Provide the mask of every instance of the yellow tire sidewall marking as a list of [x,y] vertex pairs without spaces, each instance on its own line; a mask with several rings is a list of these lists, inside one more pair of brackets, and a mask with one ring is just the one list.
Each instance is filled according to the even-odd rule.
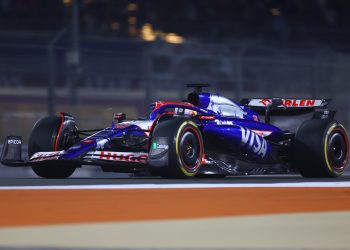
[[[342,125],[338,123],[335,123],[331,126],[330,126],[326,134],[326,136],[324,142],[324,150],[325,160],[328,168],[331,173],[335,173],[334,169],[332,168],[328,158],[327,149],[328,145],[329,137],[334,128],[338,126],[342,128],[345,133],[345,137],[346,136],[348,137],[347,133],[345,129]],[[336,172],[336,174],[341,174],[344,170],[340,172]]]
[[[194,122],[190,121],[184,121],[180,126],[177,133],[175,141],[176,149],[176,154],[178,158],[178,160],[180,164],[180,168],[183,173],[184,174],[188,177],[192,177],[196,175],[200,166],[198,167],[196,171],[192,173],[187,171],[183,166],[181,160],[179,152],[179,138],[182,131],[185,126],[189,124],[196,128],[197,130],[197,126]],[[202,141],[201,138],[198,138],[201,140],[199,143]],[[199,135],[201,137],[200,133],[198,133]],[[200,145],[201,147],[203,146],[201,145]],[[202,157],[201,155],[200,157]]]

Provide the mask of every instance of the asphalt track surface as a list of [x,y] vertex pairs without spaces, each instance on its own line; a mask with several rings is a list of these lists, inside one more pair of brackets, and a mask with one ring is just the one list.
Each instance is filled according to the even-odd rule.
[[[0,227],[0,249],[27,250],[38,249],[61,250],[111,249],[124,250],[174,249],[178,250],[191,249],[256,250],[271,249],[293,250],[300,249],[350,249],[350,241],[347,236],[347,229],[350,222],[350,173],[346,172],[342,177],[334,179],[306,179],[297,174],[282,175],[234,176],[223,178],[165,179],[155,177],[132,177],[110,173],[97,178],[85,177],[76,177],[65,179],[46,179],[31,177],[22,177],[0,178],[0,196],[2,200],[12,202],[7,211],[3,202],[1,211],[13,218],[11,208],[24,225],[5,227]],[[100,214],[100,219],[60,224],[55,222],[55,217],[49,213],[60,213],[58,206],[62,206],[62,216],[70,217],[70,206],[75,207],[82,204],[86,219]],[[169,209],[179,206],[188,211],[195,207],[209,207],[201,211],[204,215],[198,217],[194,211],[189,217],[180,213],[172,219],[173,211],[163,218],[154,217],[144,220],[157,206]],[[135,209],[133,217],[144,210],[144,214],[137,220],[124,221],[127,209],[119,206],[121,202]],[[42,218],[41,212],[48,212],[48,223],[31,224],[35,217]],[[28,224],[24,223],[27,212],[21,214],[21,210],[40,210],[32,219],[28,218]],[[232,207],[235,203],[242,204],[241,211],[225,214],[228,206]],[[76,219],[81,211],[76,207],[71,218]],[[113,217],[115,211],[124,212],[123,218]],[[196,202],[189,196],[184,195],[188,190],[194,194]],[[202,239],[196,240],[187,236],[192,234]],[[150,242],[150,238],[162,234],[162,237],[155,237],[156,241]],[[299,186],[303,188],[282,188],[285,186]],[[206,189],[192,189],[206,185]],[[99,211],[106,213],[106,221]],[[237,185],[237,188],[226,188],[230,185]],[[255,187],[251,190],[243,188],[249,186]],[[87,205],[97,206],[88,210]],[[267,190],[265,186],[276,186]],[[13,192],[14,195],[9,195],[5,192]],[[238,197],[233,200],[226,197]],[[104,208],[98,205],[106,203]],[[211,214],[218,208],[217,214]],[[183,238],[177,240],[177,234]],[[32,199],[37,204],[30,204]],[[217,190],[210,189],[216,185]],[[119,190],[124,186],[127,190]],[[52,190],[51,189],[65,189],[69,190]],[[108,216],[115,218],[110,221]],[[130,187],[139,189],[133,191]],[[16,197],[21,197],[18,203]],[[166,190],[159,190],[160,186]],[[221,189],[220,184],[226,187]],[[285,196],[280,200],[281,194]],[[113,202],[110,197],[115,197]],[[166,199],[162,204],[161,199]],[[5,171],[11,171],[10,167]],[[47,201],[41,200],[46,197]],[[175,188],[171,190],[166,187]],[[266,209],[266,213],[261,211]],[[226,217],[221,217],[221,213]]]
[[131,184],[135,185],[140,184],[264,184],[287,183],[329,183],[350,182],[350,173],[348,172],[340,178],[329,179],[319,178],[306,179],[297,174],[293,175],[272,175],[250,176],[231,176],[223,178],[212,178],[208,177],[188,179],[166,179],[155,177],[134,177],[88,178],[78,178],[56,179],[28,178],[0,178],[0,187],[8,186],[9,187],[21,186],[25,187],[38,186],[68,186],[72,185],[77,186],[82,185],[127,185]]

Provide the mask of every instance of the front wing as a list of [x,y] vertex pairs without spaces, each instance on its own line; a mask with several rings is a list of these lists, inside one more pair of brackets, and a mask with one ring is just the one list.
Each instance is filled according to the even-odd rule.
[[141,170],[147,167],[148,154],[143,152],[125,152],[103,151],[90,151],[85,154],[82,158],[77,158],[71,159],[65,158],[64,151],[55,151],[53,152],[39,152],[34,154],[30,159],[26,160],[3,159],[1,162],[4,165],[13,167],[34,166],[47,166],[60,164],[64,165],[69,164],[77,165],[75,166],[80,167],[82,165],[114,166],[116,167],[116,172],[128,172],[128,168],[132,172],[139,169]]

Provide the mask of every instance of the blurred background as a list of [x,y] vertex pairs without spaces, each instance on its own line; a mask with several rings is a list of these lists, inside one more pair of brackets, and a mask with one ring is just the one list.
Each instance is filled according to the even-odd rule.
[[148,104],[155,100],[183,100],[187,92],[185,84],[203,82],[212,84],[211,91],[218,92],[236,100],[246,97],[306,97],[333,98],[332,107],[338,110],[337,116],[349,129],[350,121],[349,82],[350,78],[350,1],[340,0],[166,0],[0,0],[0,137],[1,143],[6,135],[20,134],[26,142],[35,120],[61,110],[75,116],[81,129],[98,128],[108,126],[114,112],[125,112],[128,118],[143,117],[148,113]]

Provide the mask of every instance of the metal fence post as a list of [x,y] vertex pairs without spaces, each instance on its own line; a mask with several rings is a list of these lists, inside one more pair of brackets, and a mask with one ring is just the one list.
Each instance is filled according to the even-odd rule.
[[243,86],[244,82],[243,75],[243,59],[246,48],[244,45],[242,48],[240,48],[237,54],[237,58],[236,63],[237,63],[236,68],[237,81],[236,94],[237,92],[236,96],[237,100],[240,100],[242,98],[243,92]]
[[59,31],[49,43],[47,48],[48,50],[48,55],[49,65],[48,74],[49,72],[48,78],[49,82],[47,90],[48,98],[48,115],[52,116],[55,112],[55,54],[54,47],[56,42],[63,36],[66,31],[65,27]]
[[77,94],[78,96],[77,89],[80,82],[80,77],[81,73],[80,64],[79,35],[80,32],[79,27],[79,1],[77,0],[73,0],[72,7],[71,25],[72,25],[71,29],[72,41],[71,64],[71,69],[72,77],[70,81],[69,88],[69,96],[70,104],[74,107],[76,106],[77,102]]
[[144,72],[145,79],[146,79],[144,83],[144,94],[145,98],[144,103],[144,108],[143,113],[147,112],[148,108],[148,106],[153,99],[152,98],[152,91],[154,95],[154,91],[155,92],[153,88],[153,76],[152,61],[153,55],[152,50],[153,52],[151,45],[149,45],[143,52]]

